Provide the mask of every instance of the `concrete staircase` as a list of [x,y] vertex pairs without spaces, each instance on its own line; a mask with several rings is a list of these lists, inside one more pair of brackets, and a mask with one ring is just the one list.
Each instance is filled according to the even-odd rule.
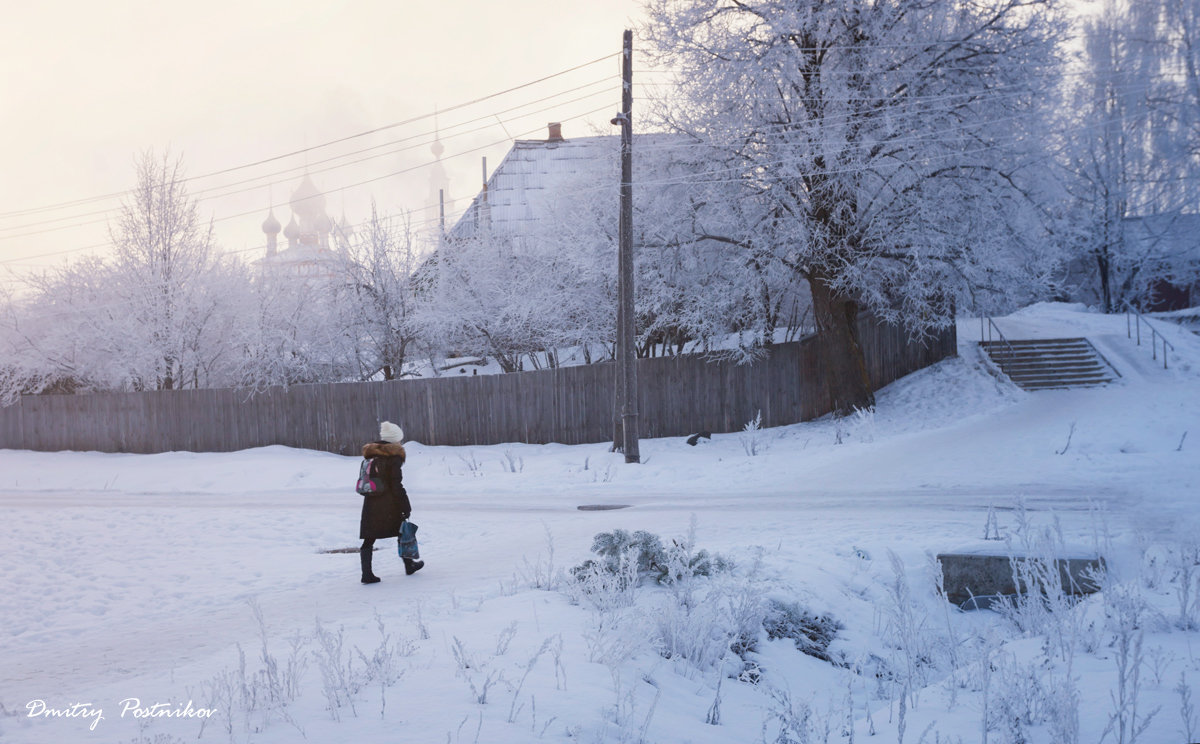
[[1098,387],[1107,384],[1121,376],[1085,338],[1067,338],[1063,339],[980,341],[980,346],[1005,374],[1022,389],[1037,390]]

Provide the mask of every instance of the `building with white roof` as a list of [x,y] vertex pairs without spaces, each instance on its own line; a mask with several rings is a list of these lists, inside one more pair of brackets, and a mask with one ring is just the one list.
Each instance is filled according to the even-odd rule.
[[[546,222],[578,209],[580,205],[602,200],[610,200],[614,216],[618,198],[620,135],[564,139],[560,123],[550,123],[546,140],[517,140],[481,190],[446,235],[448,241],[488,238],[518,252],[547,227]],[[651,174],[656,180],[673,171],[683,172],[687,169],[679,164],[679,148],[686,147],[686,140],[678,135],[660,134],[638,134],[634,138],[635,178]]]

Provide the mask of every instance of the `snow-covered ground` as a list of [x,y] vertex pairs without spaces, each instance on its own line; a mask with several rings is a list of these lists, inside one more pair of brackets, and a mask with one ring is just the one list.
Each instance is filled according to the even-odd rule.
[[[355,547],[360,500],[353,491],[358,459],[277,447],[227,454],[129,455],[0,451],[0,740],[15,742],[519,742],[754,742],[853,741],[967,742],[990,741],[1070,741],[1090,742],[1123,741],[1155,710],[1139,742],[1200,741],[1200,721],[1188,696],[1200,683],[1197,497],[1200,487],[1200,337],[1154,320],[1175,347],[1168,370],[1126,338],[1126,320],[1067,305],[1037,305],[996,321],[1009,338],[1087,336],[1123,376],[1103,389],[1026,393],[997,378],[977,351],[978,320],[960,324],[960,355],[881,390],[874,414],[715,437],[692,447],[679,438],[642,441],[642,465],[627,465],[604,445],[429,447],[411,442],[405,472],[426,569],[406,578],[390,540],[374,556],[379,585],[360,585],[357,555],[332,550]],[[1030,606],[1017,616],[955,610],[936,597],[932,553],[1044,543],[1071,554],[1104,553],[1111,571],[1105,591],[1051,614]],[[594,577],[583,592],[566,571],[591,557],[593,536],[615,530],[642,530],[728,558],[734,568],[665,585],[648,578],[632,588]],[[770,606],[833,619],[839,627],[825,661],[801,653],[790,638],[769,639],[761,624]],[[623,505],[615,510],[579,510],[584,505]]]

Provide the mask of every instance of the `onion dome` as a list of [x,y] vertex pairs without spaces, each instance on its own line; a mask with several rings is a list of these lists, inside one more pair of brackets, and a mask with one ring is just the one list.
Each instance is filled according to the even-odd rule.
[[285,237],[291,241],[296,240],[300,234],[300,229],[297,223],[294,214],[287,226],[283,231]]
[[281,231],[281,226],[279,222],[275,217],[272,210],[270,210],[268,216],[262,225],[262,231],[268,235],[276,235]]

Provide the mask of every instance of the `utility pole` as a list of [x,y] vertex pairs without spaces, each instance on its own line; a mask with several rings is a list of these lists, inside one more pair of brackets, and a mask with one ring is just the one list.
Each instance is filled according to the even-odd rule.
[[618,289],[618,332],[617,397],[621,410],[621,436],[626,463],[640,463],[638,424],[638,396],[635,347],[636,341],[632,236],[632,31],[625,30],[623,36],[622,69],[622,110],[610,123],[621,126],[621,169],[619,231]]
[[439,223],[440,235],[444,237],[445,233],[445,206],[444,189],[439,189]]

